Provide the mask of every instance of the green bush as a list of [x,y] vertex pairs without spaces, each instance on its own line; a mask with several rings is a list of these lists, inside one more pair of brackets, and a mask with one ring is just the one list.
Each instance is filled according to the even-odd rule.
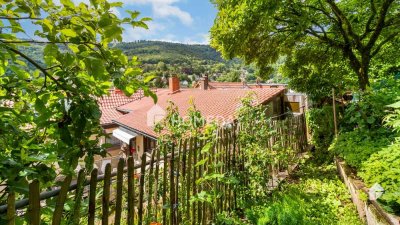
[[324,106],[321,108],[313,108],[308,111],[306,115],[307,124],[310,132],[312,136],[312,142],[317,148],[321,148],[328,147],[332,140],[334,135],[334,130],[333,111],[332,106]]
[[358,218],[355,208],[350,199],[350,196],[344,184],[339,179],[336,174],[336,168],[333,164],[318,166],[310,160],[300,167],[300,170],[293,175],[293,178],[298,178],[297,182],[283,184],[280,188],[273,193],[269,204],[265,209],[258,220],[258,225],[326,225],[330,224],[347,225],[360,225],[362,224]]
[[330,151],[344,159],[348,165],[357,169],[361,167],[362,163],[369,159],[370,155],[379,151],[383,148],[389,145],[394,140],[393,133],[387,129],[382,128],[375,130],[369,130],[358,128],[352,131],[341,133],[333,142],[329,149]]
[[386,79],[373,84],[371,89],[365,92],[361,95],[359,94],[355,94],[355,100],[349,105],[347,107],[344,114],[341,125],[341,129],[344,131],[351,131],[356,128],[371,130],[379,129],[383,125],[383,120],[387,113],[385,109],[389,104],[393,104],[400,95],[400,83],[398,80]]
[[293,193],[288,193],[288,194],[280,196],[279,195],[280,199],[277,199],[271,206],[266,208],[264,216],[258,220],[258,225],[289,225],[293,224],[302,225],[308,224],[306,220],[306,211],[305,209],[306,205],[304,201],[299,194]]
[[360,172],[359,171],[359,176],[366,182],[369,187],[376,183],[380,184],[385,190],[382,196],[379,200],[386,206],[387,210],[393,213],[400,214],[400,142],[396,142],[388,147],[374,154],[366,161],[362,164],[362,168]]

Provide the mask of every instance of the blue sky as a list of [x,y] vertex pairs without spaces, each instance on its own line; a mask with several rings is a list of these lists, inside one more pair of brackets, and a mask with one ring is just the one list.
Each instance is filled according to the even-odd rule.
[[121,0],[124,4],[124,8],[119,8],[117,14],[123,16],[127,16],[125,12],[126,9],[140,11],[142,16],[151,17],[154,21],[148,22],[149,30],[138,28],[137,29],[127,28],[124,34],[124,41],[145,40],[159,40],[184,43],[193,44],[208,44],[209,40],[209,30],[212,25],[217,12],[216,10],[209,0]]
[[[217,11],[213,5],[209,0],[108,0],[113,2],[115,1],[124,2],[123,8],[112,8],[113,12],[120,17],[126,17],[130,16],[124,11],[129,10],[142,12],[140,17],[151,17],[152,21],[147,22],[149,29],[137,28],[133,29],[132,27],[126,26],[123,35],[123,41],[127,42],[139,40],[156,40],[189,44],[209,44],[209,31],[214,21]],[[34,38],[33,31],[39,28],[34,26],[29,22],[22,22],[28,34],[19,34],[19,38]],[[75,3],[84,2],[88,4],[89,0],[74,0]],[[56,2],[59,0],[53,0]]]

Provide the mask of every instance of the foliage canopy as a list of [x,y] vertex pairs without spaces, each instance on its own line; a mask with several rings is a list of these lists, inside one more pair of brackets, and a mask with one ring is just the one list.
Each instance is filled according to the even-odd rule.
[[[296,67],[290,66],[290,58],[289,63],[290,68],[295,70],[299,77],[307,75],[305,68],[313,66],[321,70],[328,66],[333,70],[340,67],[340,71],[335,72],[335,76],[343,77],[340,73],[344,70],[352,71],[352,76],[358,81],[358,85],[361,90],[365,90],[370,83],[369,75],[372,59],[398,40],[400,36],[400,2],[396,0],[374,0],[368,1],[348,0],[340,1],[328,0],[324,1],[318,0],[293,1],[257,0],[245,1],[213,0],[219,12],[211,31],[211,44],[219,50],[226,57],[230,58],[237,56],[244,58],[246,62],[256,62],[260,68],[268,69],[268,65],[276,62],[281,54],[297,59],[298,63]],[[316,70],[320,76],[330,77],[331,74]]]
[[[119,18],[111,12],[113,7],[121,7],[123,3],[117,2],[110,3],[104,0],[91,0],[88,4],[82,3],[76,4],[70,0],[62,0],[58,3],[48,0],[44,1],[0,0],[0,149],[0,183],[5,184],[12,189],[22,191],[19,187],[27,187],[27,180],[40,179],[42,184],[54,181],[55,171],[69,173],[75,169],[80,158],[85,158],[87,165],[92,165],[94,155],[106,153],[104,147],[99,147],[97,138],[103,135],[99,120],[101,115],[96,98],[108,93],[109,88],[116,86],[129,95],[141,88],[147,96],[152,94],[146,84],[150,79],[141,76],[142,72],[135,57],[130,59],[119,50],[108,48],[111,43],[122,41],[123,26],[127,26],[147,28],[146,22],[149,18],[138,19],[139,12],[128,11],[130,18]],[[29,57],[27,51],[32,44],[42,44],[44,53],[43,60]],[[33,38],[24,30],[27,25],[35,29]],[[22,39],[23,35],[30,39]]]

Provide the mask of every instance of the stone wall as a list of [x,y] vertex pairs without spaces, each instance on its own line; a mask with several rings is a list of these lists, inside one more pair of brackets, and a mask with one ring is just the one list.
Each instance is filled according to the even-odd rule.
[[343,180],[347,187],[351,195],[353,203],[356,205],[359,216],[364,221],[369,225],[400,225],[400,218],[394,215],[392,215],[384,211],[375,200],[370,200],[366,199],[368,195],[368,189],[364,183],[360,180],[355,177],[354,175],[341,159],[336,159],[336,163],[339,174]]

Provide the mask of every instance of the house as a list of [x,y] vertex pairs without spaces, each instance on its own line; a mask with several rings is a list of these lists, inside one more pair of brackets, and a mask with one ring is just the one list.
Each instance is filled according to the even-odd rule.
[[109,90],[109,94],[97,99],[101,113],[100,123],[104,131],[108,136],[101,139],[99,144],[107,143],[113,145],[107,151],[113,156],[119,154],[123,142],[117,138],[112,135],[113,130],[119,127],[117,124],[113,123],[112,119],[117,119],[126,114],[116,109],[118,107],[140,99],[144,96],[142,91],[138,91],[130,97],[128,97],[119,89],[114,88]]
[[221,122],[232,122],[235,118],[235,113],[241,104],[240,100],[251,92],[256,95],[257,104],[270,105],[268,112],[271,116],[276,115],[280,115],[285,112],[284,99],[286,88],[282,86],[246,89],[242,88],[228,88],[224,89],[218,88],[209,88],[207,81],[197,88],[180,88],[179,78],[173,77],[169,80],[169,89],[158,89],[156,93],[158,100],[156,105],[151,97],[143,97],[135,100],[127,99],[125,104],[110,104],[110,107],[101,107],[104,112],[104,122],[106,122],[107,132],[113,135],[112,139],[117,139],[119,143],[123,143],[121,147],[140,157],[144,152],[148,152],[156,146],[157,135],[154,131],[154,125],[164,117],[168,101],[173,101],[178,108],[182,117],[186,116],[187,110],[190,106],[190,98],[196,106],[196,107],[207,121],[215,120]]
[[[208,82],[208,76],[203,76],[199,81],[194,84],[193,88],[202,89],[222,89],[226,90],[237,89],[250,89],[252,90],[256,89],[271,88],[287,88],[287,84],[263,83],[257,83],[249,84],[245,82]],[[305,94],[296,92],[292,90],[288,89],[285,93],[284,103],[285,101],[285,107],[289,109],[292,113],[297,114],[303,113],[307,110],[308,106],[308,99]]]

